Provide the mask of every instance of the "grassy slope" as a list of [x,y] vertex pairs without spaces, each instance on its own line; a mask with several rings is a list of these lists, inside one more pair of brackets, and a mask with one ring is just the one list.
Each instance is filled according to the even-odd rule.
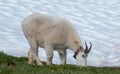
[[93,67],[79,67],[72,65],[55,65],[49,66],[45,65],[41,66],[33,65],[28,65],[27,62],[27,58],[23,57],[19,58],[6,55],[4,53],[0,53],[0,74],[120,74],[120,68],[116,68],[110,67],[112,68],[103,67],[105,68]]

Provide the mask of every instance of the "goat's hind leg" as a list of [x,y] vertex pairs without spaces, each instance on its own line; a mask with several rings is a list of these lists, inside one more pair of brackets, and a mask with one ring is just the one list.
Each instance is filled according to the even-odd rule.
[[32,63],[33,61],[33,57],[34,59],[38,65],[42,65],[42,63],[39,58],[38,53],[38,46],[37,42],[31,39],[30,40],[32,41],[29,41],[30,47],[31,47],[29,51],[31,53],[28,53],[28,60],[29,58],[28,63]]
[[33,62],[33,58],[32,51],[33,50],[29,49],[28,54],[28,64],[32,64]]

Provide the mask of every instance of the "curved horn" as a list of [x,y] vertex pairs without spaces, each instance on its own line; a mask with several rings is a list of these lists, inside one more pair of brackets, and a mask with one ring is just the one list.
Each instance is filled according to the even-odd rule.
[[86,41],[84,41],[85,43],[86,48],[85,49],[85,53],[89,52],[88,51],[88,47]]
[[90,46],[88,50],[88,54],[92,48],[92,43],[90,41]]
[[90,45],[89,49],[85,40],[85,47],[86,45],[85,52],[85,53],[89,53],[92,48],[92,43],[90,41]]

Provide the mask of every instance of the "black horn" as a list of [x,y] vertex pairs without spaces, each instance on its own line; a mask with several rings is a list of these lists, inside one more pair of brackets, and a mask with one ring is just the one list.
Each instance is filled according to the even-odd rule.
[[86,41],[84,41],[85,43],[85,48],[86,46],[85,51],[86,54],[88,51],[88,47]]
[[92,48],[92,43],[90,41],[90,45],[89,49],[85,40],[85,47],[86,45],[85,52],[85,53],[89,53]]
[[92,43],[90,41],[90,46],[88,50],[88,54],[92,48]]

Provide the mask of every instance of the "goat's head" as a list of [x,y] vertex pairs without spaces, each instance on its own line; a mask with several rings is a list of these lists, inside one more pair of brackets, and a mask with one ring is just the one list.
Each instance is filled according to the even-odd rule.
[[81,46],[75,51],[77,52],[75,52],[73,57],[77,60],[77,65],[80,66],[87,66],[87,58],[88,54],[90,51],[92,47],[92,43],[90,41],[90,47],[88,49],[88,46],[86,42],[85,43],[86,48],[84,48]]

